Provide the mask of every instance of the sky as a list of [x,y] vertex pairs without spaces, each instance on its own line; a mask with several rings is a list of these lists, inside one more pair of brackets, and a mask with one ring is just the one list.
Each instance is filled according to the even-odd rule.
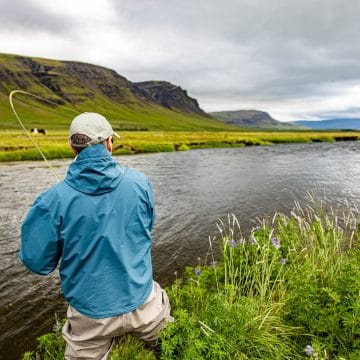
[[325,119],[330,118],[360,118],[360,0],[63,0],[59,1],[39,0],[0,0],[0,52],[64,60],[82,61],[111,68],[132,82],[152,80],[167,81],[186,89],[189,95],[197,99],[201,108],[208,112],[215,111],[254,109],[268,112],[271,116],[280,121]]

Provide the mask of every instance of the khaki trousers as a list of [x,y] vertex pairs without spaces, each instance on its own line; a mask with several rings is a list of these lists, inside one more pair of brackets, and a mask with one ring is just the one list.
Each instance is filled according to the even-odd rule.
[[113,317],[100,319],[90,318],[81,314],[69,305],[67,312],[68,319],[63,327],[62,332],[64,338],[66,342],[65,359],[70,360],[88,360],[92,359],[101,360],[107,360],[111,350],[113,339],[126,333],[131,333],[143,340],[150,343],[157,339],[159,331],[165,327],[166,323],[174,320],[170,315],[170,306],[168,298],[165,292],[156,281],[154,282],[152,292],[144,304],[132,312]]

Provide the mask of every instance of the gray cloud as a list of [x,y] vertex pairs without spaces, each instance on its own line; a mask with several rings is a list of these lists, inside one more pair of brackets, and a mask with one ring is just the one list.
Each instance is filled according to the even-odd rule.
[[130,76],[138,74],[163,78],[165,74],[171,80],[179,82],[192,91],[197,97],[227,96],[241,100],[249,98],[272,101],[320,96],[326,96],[338,86],[339,91],[360,80],[360,49],[358,38],[360,31],[360,2],[356,0],[304,0],[300,1],[278,0],[238,0],[228,1],[212,0],[184,1],[141,0],[131,2],[113,0],[112,3],[120,21],[135,37],[147,39],[147,46],[157,46],[164,52],[173,53],[167,64],[159,60],[159,64],[153,63],[151,69],[141,68],[128,70]]
[[309,112],[308,115],[310,117],[322,119],[330,119],[335,118],[339,119],[346,118],[354,118],[359,119],[360,117],[360,107],[358,106],[352,106],[354,107],[350,107],[345,110],[324,111],[319,114],[318,112]]
[[29,30],[42,31],[53,33],[67,33],[73,23],[66,18],[57,14],[47,11],[43,8],[30,0],[0,0],[0,29],[8,29],[12,31],[25,31]]
[[[228,106],[243,108],[245,103],[266,111],[266,106],[279,109],[285,104],[290,108],[291,104],[311,102],[314,110],[314,102],[321,98],[323,112],[324,100],[346,95],[356,85],[360,83],[360,44],[357,37],[360,32],[360,1],[356,0],[138,0],[104,0],[103,4],[105,11],[97,16],[96,10],[103,5],[92,8],[93,1],[79,0],[68,16],[53,12],[46,7],[40,7],[40,0],[0,0],[0,31],[9,29],[20,36],[37,33],[55,35],[57,41],[62,41],[63,47],[50,46],[52,50],[47,51],[47,44],[40,43],[44,37],[39,36],[34,44],[42,56],[51,56],[55,53],[56,58],[72,59],[102,64],[112,68],[132,81],[161,80],[173,82],[188,90],[190,95],[197,98],[206,110],[221,110]],[[354,113],[350,108],[351,104],[347,101],[349,116]],[[27,48],[29,53],[35,47],[32,42]],[[59,9],[66,4],[59,2]]]
[[356,0],[304,0],[300,1],[278,0],[199,0],[195,2],[191,0],[184,0],[180,2],[176,0],[138,0],[134,2],[129,2],[125,0],[112,0],[113,6],[119,17],[137,25],[139,31],[153,27],[167,29],[172,28],[187,35],[203,33],[207,36],[238,41],[252,41],[256,38],[266,38],[270,39],[279,38],[304,38],[312,41],[333,42],[334,38],[342,39],[344,35],[351,33],[355,36],[358,28],[356,22],[360,9],[360,3]]

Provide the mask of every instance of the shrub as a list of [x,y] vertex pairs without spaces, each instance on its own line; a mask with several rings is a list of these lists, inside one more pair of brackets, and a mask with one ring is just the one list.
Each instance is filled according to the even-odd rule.
[[185,151],[190,150],[189,146],[184,143],[181,143],[177,148],[176,150],[179,151]]

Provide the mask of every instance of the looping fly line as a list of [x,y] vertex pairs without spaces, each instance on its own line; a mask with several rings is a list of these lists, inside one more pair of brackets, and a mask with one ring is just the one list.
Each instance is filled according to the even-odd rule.
[[[17,112],[13,103],[13,96],[18,93],[28,95],[40,100],[44,101],[57,106],[60,105],[55,102],[47,99],[35,94],[26,91],[20,90],[13,90],[9,95],[9,100],[11,108],[15,116],[21,127],[28,137],[33,145],[39,153],[45,162],[48,167],[56,178],[60,181],[61,181],[61,179],[53,167],[48,161],[46,157],[36,142],[35,142],[30,133],[26,128]],[[71,108],[63,106],[63,108],[64,108],[77,114],[79,114],[79,112]]]

